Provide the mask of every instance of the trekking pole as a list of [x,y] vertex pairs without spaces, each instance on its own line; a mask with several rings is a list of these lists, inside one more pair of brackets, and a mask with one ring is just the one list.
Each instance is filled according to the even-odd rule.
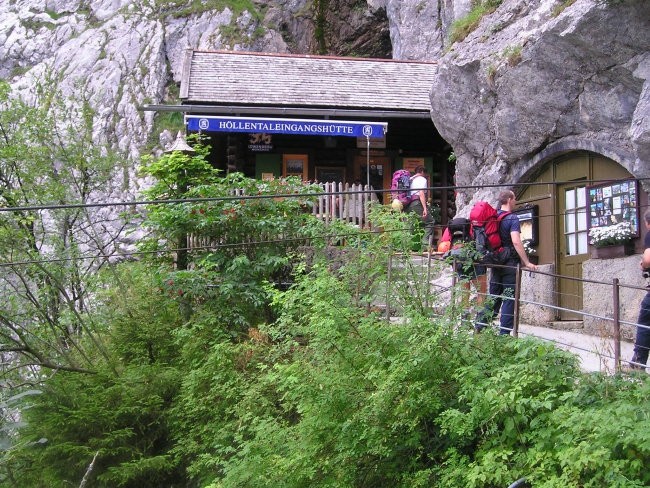
[[620,300],[620,287],[618,278],[613,278],[613,317],[614,339],[614,362],[616,371],[620,371],[621,366],[620,359],[621,346],[620,315],[619,298]]
[[514,299],[513,318],[513,336],[518,338],[519,320],[519,303],[521,292],[521,276],[522,272],[520,263],[518,263],[516,270],[515,293]]

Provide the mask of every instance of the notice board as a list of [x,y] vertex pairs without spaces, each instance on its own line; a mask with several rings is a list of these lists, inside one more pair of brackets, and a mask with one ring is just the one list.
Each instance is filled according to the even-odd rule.
[[599,227],[604,227],[616,224],[625,221],[630,223],[638,236],[639,234],[639,213],[638,190],[636,180],[628,180],[600,184],[587,187],[588,197],[588,223],[590,228]]

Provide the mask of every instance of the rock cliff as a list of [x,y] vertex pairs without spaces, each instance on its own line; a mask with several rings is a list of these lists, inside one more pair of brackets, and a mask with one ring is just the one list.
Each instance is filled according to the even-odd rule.
[[[581,0],[563,3],[546,0],[506,0],[492,13],[483,17],[477,27],[464,40],[456,43],[440,58],[436,78],[431,94],[433,120],[440,133],[453,147],[457,156],[457,183],[463,185],[506,184],[516,182],[537,169],[548,158],[565,152],[583,149],[595,151],[618,161],[637,177],[650,177],[650,11],[647,1],[603,1]],[[459,197],[458,208],[486,193],[467,193]]]

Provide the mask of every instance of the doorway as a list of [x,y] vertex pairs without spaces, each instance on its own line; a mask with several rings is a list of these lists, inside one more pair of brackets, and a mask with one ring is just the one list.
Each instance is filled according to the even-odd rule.
[[[378,199],[382,204],[390,203],[390,196],[388,192],[383,192],[382,190],[390,189],[391,171],[391,162],[389,157],[383,156],[373,156],[372,152],[369,159],[370,165],[369,177],[371,187],[375,190]],[[362,184],[366,184],[368,175],[367,170],[367,160],[365,155],[361,156],[356,156],[355,161],[355,179],[359,180]]]
[[581,281],[583,264],[589,257],[588,239],[587,188],[593,180],[608,180],[634,178],[626,169],[613,160],[591,152],[574,152],[548,162],[539,172],[534,181],[538,185],[532,185],[524,189],[518,197],[518,201],[539,205],[539,222],[540,236],[538,248],[540,264],[555,263],[555,272],[558,276],[554,287],[555,303],[558,307],[555,318],[559,320],[582,320],[582,315],[573,311],[581,311],[583,307],[583,285]]

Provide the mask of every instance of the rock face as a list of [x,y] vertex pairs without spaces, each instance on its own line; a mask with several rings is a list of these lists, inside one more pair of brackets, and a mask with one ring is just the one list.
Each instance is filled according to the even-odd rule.
[[[137,0],[45,0],[22,0],[0,3],[0,77],[8,80],[25,97],[34,97],[33,83],[46,77],[55,77],[62,92],[86,98],[96,110],[96,134],[136,160],[154,130],[154,114],[136,110],[143,103],[176,103],[174,86],[180,79],[183,52],[188,48],[325,54],[439,61],[437,76],[431,94],[433,122],[457,154],[457,184],[516,183],[542,163],[545,157],[566,150],[591,149],[621,161],[636,177],[650,176],[650,48],[648,0],[577,0],[573,2],[553,0],[504,0],[493,13],[484,16],[476,28],[463,40],[453,44],[448,40],[454,22],[472,10],[473,0],[374,0],[358,3],[335,0],[272,0],[235,11],[230,8],[212,9],[207,1],[196,7],[177,2],[150,3]],[[460,194],[457,208],[462,209],[475,196]]]
[[[617,2],[578,0],[557,14],[558,3],[545,0],[506,0],[461,42],[456,44],[440,59],[436,78],[431,93],[433,120],[440,133],[453,147],[457,156],[457,184],[464,185],[506,184],[519,181],[542,164],[546,158],[572,150],[589,149],[617,160],[638,178],[650,176],[650,34],[650,10],[646,1],[640,0]],[[485,197],[485,193],[467,194],[459,196],[458,208],[466,206],[470,200]]]

